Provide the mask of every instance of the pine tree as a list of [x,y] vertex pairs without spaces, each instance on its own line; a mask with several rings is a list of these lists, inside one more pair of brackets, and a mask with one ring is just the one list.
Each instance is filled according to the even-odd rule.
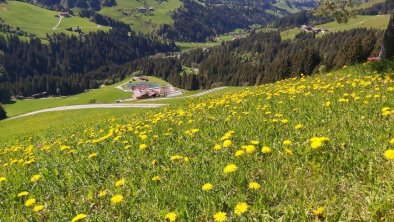
[[0,120],[7,118],[6,112],[1,104],[0,105]]

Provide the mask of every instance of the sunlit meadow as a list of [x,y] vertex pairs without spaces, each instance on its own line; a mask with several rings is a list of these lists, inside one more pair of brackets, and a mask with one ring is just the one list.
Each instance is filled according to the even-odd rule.
[[0,221],[222,221],[314,221],[318,220],[339,221],[394,221],[394,89],[393,74],[373,72],[369,63],[355,67],[345,68],[332,73],[305,78],[295,78],[267,85],[246,88],[236,92],[187,100],[184,105],[176,105],[121,119],[102,119],[93,124],[82,123],[75,127],[19,140],[3,144],[0,153]]

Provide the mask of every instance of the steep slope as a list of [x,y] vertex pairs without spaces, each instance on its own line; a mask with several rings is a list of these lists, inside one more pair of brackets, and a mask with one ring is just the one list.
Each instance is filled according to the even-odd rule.
[[384,220],[391,221],[394,217],[393,210],[394,204],[390,198],[394,193],[391,188],[394,153],[394,96],[393,75],[375,74],[371,67],[381,64],[367,64],[359,67],[342,69],[334,73],[306,78],[291,79],[272,84],[244,89],[233,93],[192,100],[188,103],[120,119],[98,119],[84,122],[77,126],[48,131],[45,135],[10,141],[2,146],[1,153],[0,184],[4,192],[0,192],[0,217],[9,220],[39,220],[44,217],[50,221],[62,218],[66,221],[86,220],[105,221],[111,220],[156,221],[233,221],[271,220],[314,221],[326,218],[334,218],[339,221],[360,220],[367,221]]

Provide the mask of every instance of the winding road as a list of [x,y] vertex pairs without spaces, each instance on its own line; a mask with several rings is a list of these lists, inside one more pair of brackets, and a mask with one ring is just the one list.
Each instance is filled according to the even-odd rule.
[[62,20],[64,17],[63,16],[59,16],[59,20],[57,24],[52,28],[52,30],[56,30],[60,24]]
[[[8,118],[2,121],[6,121],[23,117],[37,114],[42,113],[58,111],[75,110],[83,109],[106,108],[157,108],[169,105],[170,104],[156,103],[124,103],[118,104],[120,103],[116,103],[112,104],[94,104],[76,105],[56,107],[44,109],[27,113],[17,116]],[[227,87],[218,87],[220,88],[216,88],[201,92],[193,95],[176,97],[147,99],[149,100],[147,101],[156,101],[172,99],[183,98],[189,98],[202,96],[223,89]]]

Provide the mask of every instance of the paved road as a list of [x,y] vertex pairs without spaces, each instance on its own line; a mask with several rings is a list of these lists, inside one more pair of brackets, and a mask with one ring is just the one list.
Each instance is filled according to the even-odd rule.
[[140,104],[98,104],[78,105],[66,106],[50,108],[31,112],[17,116],[5,119],[5,121],[23,117],[37,114],[41,113],[57,111],[72,110],[84,109],[101,108],[156,108],[168,105],[169,104],[144,104],[138,103]]
[[[227,86],[223,87],[220,87],[212,89],[198,93],[192,95],[186,96],[179,96],[169,97],[155,98],[140,100],[143,101],[156,101],[167,100],[181,98],[188,98],[199,97],[204,95],[209,94],[213,92],[227,88]],[[126,99],[122,101],[133,101],[133,99]]]
[[[157,103],[153,104],[135,103],[117,103],[113,104],[94,104],[80,105],[76,105],[57,107],[45,109],[40,110],[23,114],[18,116],[8,118],[3,121],[5,121],[10,120],[41,113],[57,111],[72,110],[84,109],[101,108],[158,108],[163,106],[167,106],[169,104],[163,104]],[[213,92],[216,91],[226,88],[227,87],[218,87],[220,88],[216,88],[201,92],[193,95],[185,96],[174,97],[162,98],[158,98],[148,99],[146,100],[153,101],[166,100],[170,99],[179,98],[189,98],[202,96]]]

